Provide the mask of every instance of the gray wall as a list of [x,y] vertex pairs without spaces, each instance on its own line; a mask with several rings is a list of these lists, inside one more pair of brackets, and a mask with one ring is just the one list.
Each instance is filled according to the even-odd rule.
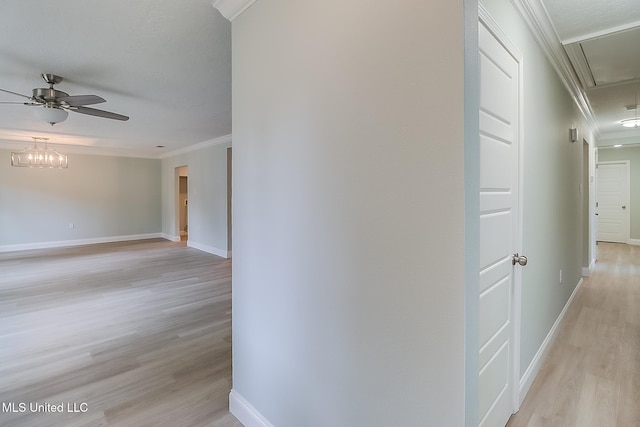
[[[474,107],[477,115],[477,88],[469,76],[463,80],[463,34],[467,45],[476,46],[478,37],[462,28],[462,2],[404,2],[401,9],[377,2],[325,2],[318,6],[291,0],[259,1],[233,22],[234,222],[234,391],[276,426],[344,425],[473,425],[463,408],[476,408],[472,401],[464,402],[465,388],[478,368],[470,361],[477,349],[463,326],[473,327],[477,314],[475,280],[469,272],[476,243],[478,200],[464,192],[474,191],[477,161],[460,131],[464,122],[468,133],[476,120],[462,114]],[[584,251],[589,251],[584,200],[591,191],[580,191],[592,162],[581,142],[570,143],[567,132],[575,126],[589,144],[594,138],[563,84],[509,1],[491,0],[484,3],[524,56],[523,253],[529,257],[529,265],[523,270],[520,369],[523,378],[539,356],[540,349],[581,278]],[[467,390],[467,400],[478,397]]]
[[215,144],[162,159],[162,233],[168,239],[179,240],[179,194],[178,173],[176,169],[182,166],[188,166],[188,223],[189,227],[188,240],[188,245],[222,256],[228,256],[229,246],[227,231],[227,148],[231,146],[230,138],[226,138],[226,142]]
[[[105,241],[142,237],[164,237],[179,241],[179,185],[175,167],[189,165],[189,245],[223,256],[229,256],[227,237],[227,148],[231,146],[230,138],[222,138],[226,142],[201,148],[161,160],[79,154],[69,154],[69,168],[64,170],[10,167],[10,150],[0,150],[0,158],[7,160],[0,163],[0,251]],[[72,222],[75,228],[68,228]]]
[[[154,234],[159,235],[161,227],[160,160],[75,154],[69,154],[69,168],[61,170],[55,169],[19,168],[10,166],[10,150],[0,150],[0,235],[0,250],[10,250],[77,242]],[[68,228],[72,222],[75,228]]]
[[234,249],[233,282],[233,388],[275,426],[461,426],[465,424],[464,380],[465,288],[463,2],[404,1],[401,8],[387,2],[274,0],[257,2],[233,22]]
[[607,161],[630,160],[630,214],[630,239],[640,239],[640,146],[624,147],[619,148],[603,149],[598,149],[598,161],[603,162]]

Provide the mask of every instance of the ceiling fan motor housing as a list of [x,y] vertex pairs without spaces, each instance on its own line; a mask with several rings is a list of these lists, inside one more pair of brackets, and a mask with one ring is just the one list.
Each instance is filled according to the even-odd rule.
[[36,88],[32,90],[32,96],[34,99],[46,102],[54,102],[57,98],[70,96],[67,93],[50,88]]
[[63,78],[54,74],[48,73],[42,73],[41,76],[45,82],[49,84],[49,88],[37,88],[32,90],[32,97],[36,100],[42,102],[46,102],[47,104],[56,103],[57,105],[57,98],[63,97],[67,97],[69,95],[67,93],[60,91],[54,89],[53,86],[61,82]]

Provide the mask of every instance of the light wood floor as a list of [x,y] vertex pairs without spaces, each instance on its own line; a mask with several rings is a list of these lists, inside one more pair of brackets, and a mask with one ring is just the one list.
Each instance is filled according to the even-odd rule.
[[[175,243],[158,239],[133,242],[105,244],[68,248],[0,253],[0,417],[0,426],[191,426],[242,427],[228,411],[228,396],[231,386],[231,260],[227,260]],[[63,413],[53,412],[62,404]]]
[[542,368],[518,413],[511,418],[508,427],[566,426],[571,427],[619,427],[640,426],[640,247],[600,242],[598,261],[590,277],[585,280],[567,313],[558,335]]

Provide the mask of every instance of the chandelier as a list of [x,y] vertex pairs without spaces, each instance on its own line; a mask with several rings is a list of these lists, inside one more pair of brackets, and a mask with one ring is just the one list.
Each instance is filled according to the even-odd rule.
[[[21,151],[11,153],[11,165],[17,167],[57,168],[68,168],[68,160],[67,155],[62,154],[55,150],[47,147],[48,138],[36,137],[32,137],[34,141],[33,147],[28,147]],[[44,148],[40,148],[37,146],[38,142],[44,142]]]

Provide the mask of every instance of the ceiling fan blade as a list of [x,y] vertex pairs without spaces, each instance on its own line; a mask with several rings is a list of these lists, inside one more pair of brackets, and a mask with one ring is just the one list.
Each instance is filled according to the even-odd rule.
[[83,114],[106,118],[124,121],[128,121],[130,117],[119,114],[97,109],[81,106],[71,108],[68,110]]
[[106,100],[99,96],[95,95],[73,95],[71,96],[64,96],[56,98],[58,101],[72,107],[76,107],[101,103],[106,102]]
[[26,98],[30,100],[34,99],[30,96],[25,95],[15,92],[3,89],[0,89],[1,92],[5,92],[8,93],[22,97]]
[[43,105],[39,103],[29,102],[14,102],[4,101],[0,101],[0,104],[11,104],[18,105],[37,106],[41,106]]

